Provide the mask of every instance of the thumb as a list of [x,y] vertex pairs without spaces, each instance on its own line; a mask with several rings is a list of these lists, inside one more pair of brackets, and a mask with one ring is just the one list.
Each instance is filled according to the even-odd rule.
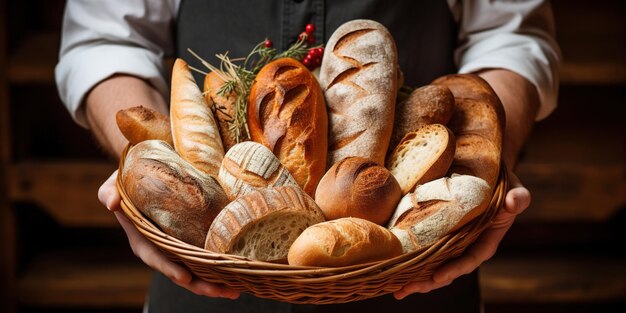
[[98,191],[98,199],[107,209],[111,211],[115,211],[119,210],[121,198],[116,186],[116,181],[118,172],[116,169],[112,174],[101,186]]

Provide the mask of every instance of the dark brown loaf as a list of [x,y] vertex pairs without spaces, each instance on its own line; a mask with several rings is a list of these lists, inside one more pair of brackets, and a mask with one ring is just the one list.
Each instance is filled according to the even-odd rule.
[[222,95],[218,94],[224,84],[224,80],[221,75],[224,75],[220,72],[212,71],[205,76],[204,85],[204,93],[207,104],[213,108],[214,115],[216,119],[223,145],[224,151],[228,151],[231,147],[237,143],[235,136],[230,129],[233,120],[235,116],[235,97],[234,93]]
[[329,142],[327,167],[349,156],[357,156],[372,160],[380,164],[384,164],[393,126],[394,112],[397,87],[397,54],[395,42],[386,28],[377,22],[368,20],[353,20],[342,25],[331,35],[325,50],[320,73],[320,84],[325,93],[329,119]]
[[329,169],[320,182],[316,193],[315,199],[328,221],[345,217],[355,217],[365,219],[383,226],[389,219],[402,195],[400,187],[393,175],[384,167],[366,159],[357,157],[349,157],[335,164]]
[[129,108],[118,111],[116,115],[116,122],[121,132],[131,145],[135,145],[144,140],[163,140],[172,145],[172,140],[170,122],[167,116],[155,110],[141,106]]
[[397,104],[395,111],[394,125],[388,151],[388,156],[400,142],[405,135],[420,128],[425,125],[432,124],[439,124],[446,125],[449,121],[452,115],[454,106],[454,97],[448,88],[444,86],[434,85],[427,85],[413,90],[407,99]]
[[293,242],[307,227],[324,221],[323,215],[313,200],[297,186],[283,186],[283,187],[259,189],[237,199],[225,207],[223,211],[216,217],[207,234],[205,248],[211,251],[238,255],[257,260],[282,262],[286,261],[289,248]]
[[215,217],[222,208],[228,203],[228,199],[219,184],[210,176],[198,170],[178,156],[168,144],[162,141],[148,140],[139,143],[128,151],[121,174],[124,188],[134,206],[160,227],[164,232],[192,245],[203,247],[205,235]]
[[298,237],[289,250],[288,259],[290,265],[328,267],[338,267],[390,259],[402,253],[402,247],[397,237],[386,228],[365,220],[357,218],[343,218],[314,225],[308,228]]
[[262,68],[251,87],[248,108],[248,124],[252,140],[260,143],[269,148],[289,171],[307,194],[313,196],[319,181],[325,172],[328,134],[328,118],[323,94],[316,79],[302,63],[291,58],[283,58],[271,62]]

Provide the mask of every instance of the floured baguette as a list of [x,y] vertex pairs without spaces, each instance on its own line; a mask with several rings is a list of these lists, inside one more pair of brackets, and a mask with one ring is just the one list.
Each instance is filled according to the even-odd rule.
[[250,141],[246,141],[235,145],[228,151],[223,159],[218,176],[222,186],[231,200],[260,188],[286,186],[298,186],[297,182],[289,172],[280,162],[276,156],[266,147],[262,144]]
[[416,185],[444,176],[448,170],[452,162],[455,150],[455,138],[451,131],[445,126],[438,124],[423,125],[423,127],[406,135],[387,160],[387,167],[394,176],[400,185],[403,195],[413,190]]
[[224,150],[217,125],[212,112],[195,81],[186,62],[181,59],[177,59],[174,65],[172,76],[170,115],[174,147],[181,157],[189,162],[200,170],[212,176],[217,177],[224,154]]
[[142,141],[149,140],[161,140],[166,141],[169,145],[173,145],[171,131],[170,120],[167,116],[155,110],[141,106],[121,110],[116,113],[116,121],[120,130],[126,139],[133,145],[135,145]]
[[418,186],[413,193],[407,194],[400,202],[389,223],[388,227],[401,241],[404,252],[408,252],[427,247],[448,233],[460,227],[463,219],[469,212],[489,202],[491,193],[490,187],[483,179],[468,175],[454,175],[450,178],[446,177]]
[[205,248],[211,251],[238,255],[257,260],[280,262],[286,261],[289,248],[293,242],[304,230],[310,226],[324,221],[323,214],[312,199],[297,186],[283,186],[283,187],[259,189],[239,198],[227,205],[215,219],[206,236]]

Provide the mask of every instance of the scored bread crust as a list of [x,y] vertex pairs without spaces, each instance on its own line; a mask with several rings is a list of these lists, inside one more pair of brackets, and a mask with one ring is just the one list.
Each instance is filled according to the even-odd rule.
[[223,159],[218,176],[222,186],[231,200],[251,192],[258,188],[288,186],[298,186],[294,178],[271,151],[263,145],[252,141],[246,141],[235,145],[228,151]]
[[116,122],[121,132],[131,145],[135,145],[144,140],[161,140],[166,141],[169,145],[173,145],[172,139],[170,122],[169,117],[153,109],[141,106],[138,106],[120,110],[116,114]]
[[289,250],[288,261],[290,265],[301,266],[336,267],[384,260],[392,258],[401,254],[403,249],[397,237],[387,229],[381,226],[366,220],[358,218],[342,218],[317,224],[308,228],[298,237]]
[[128,153],[121,174],[123,186],[133,205],[155,223],[166,233],[183,241],[196,246],[203,247],[205,235],[216,215],[228,202],[228,198],[216,180],[212,177],[200,171],[184,160],[164,141],[152,140],[147,140],[139,143],[131,148]]
[[326,46],[320,72],[320,84],[325,94],[329,120],[329,134],[327,168],[348,156],[357,156],[372,160],[380,164],[384,164],[393,126],[397,84],[397,52],[395,43],[390,33],[382,24],[369,20],[353,20],[342,25],[332,34]]
[[238,198],[226,206],[215,219],[206,235],[205,249],[216,252],[240,255],[251,259],[282,262],[286,261],[289,248],[293,242],[307,227],[324,221],[323,214],[313,200],[297,186],[284,186],[273,188],[257,189],[244,196]]
[[204,89],[205,99],[208,105],[213,108],[214,116],[216,118],[219,131],[223,146],[225,152],[237,143],[235,136],[230,129],[232,122],[235,117],[235,105],[236,97],[234,93],[232,93],[225,95],[219,95],[218,93],[224,84],[223,73],[216,71],[212,71],[205,76],[203,91]]
[[171,93],[170,117],[174,147],[181,157],[189,162],[200,170],[212,176],[217,177],[224,154],[224,150],[217,125],[212,112],[195,81],[186,62],[181,59],[177,59],[173,67]]
[[260,143],[269,148],[289,171],[307,194],[313,197],[319,181],[324,174],[326,167],[328,132],[328,119],[324,97],[318,82],[308,69],[298,61],[292,58],[282,58],[271,62],[262,68],[256,77],[250,91],[247,120],[252,140]]
[[394,150],[387,161],[387,167],[397,180],[402,190],[403,195],[408,193],[415,189],[415,186],[432,180],[444,176],[448,170],[453,160],[455,153],[455,136],[446,126],[439,124],[428,124],[415,131],[408,133]]

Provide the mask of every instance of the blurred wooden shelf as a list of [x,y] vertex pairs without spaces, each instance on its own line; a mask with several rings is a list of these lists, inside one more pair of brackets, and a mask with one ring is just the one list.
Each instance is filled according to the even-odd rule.
[[54,84],[54,69],[58,60],[60,36],[60,32],[42,32],[38,33],[32,33],[23,37],[18,45],[8,58],[8,71],[7,69],[8,82],[16,84]]
[[98,200],[97,196],[99,187],[111,174],[116,168],[111,162],[97,161],[46,160],[42,161],[26,161],[8,165],[7,172],[8,197],[10,201],[32,202],[39,205],[60,224],[66,226],[101,227],[119,226],[117,220]]
[[131,259],[117,258],[119,251],[104,251],[97,249],[84,249],[86,250],[58,251],[42,255],[26,266],[23,274],[18,276],[17,288],[18,300],[19,304],[35,307],[76,307],[139,308],[143,305],[150,282],[152,271],[138,259]]

